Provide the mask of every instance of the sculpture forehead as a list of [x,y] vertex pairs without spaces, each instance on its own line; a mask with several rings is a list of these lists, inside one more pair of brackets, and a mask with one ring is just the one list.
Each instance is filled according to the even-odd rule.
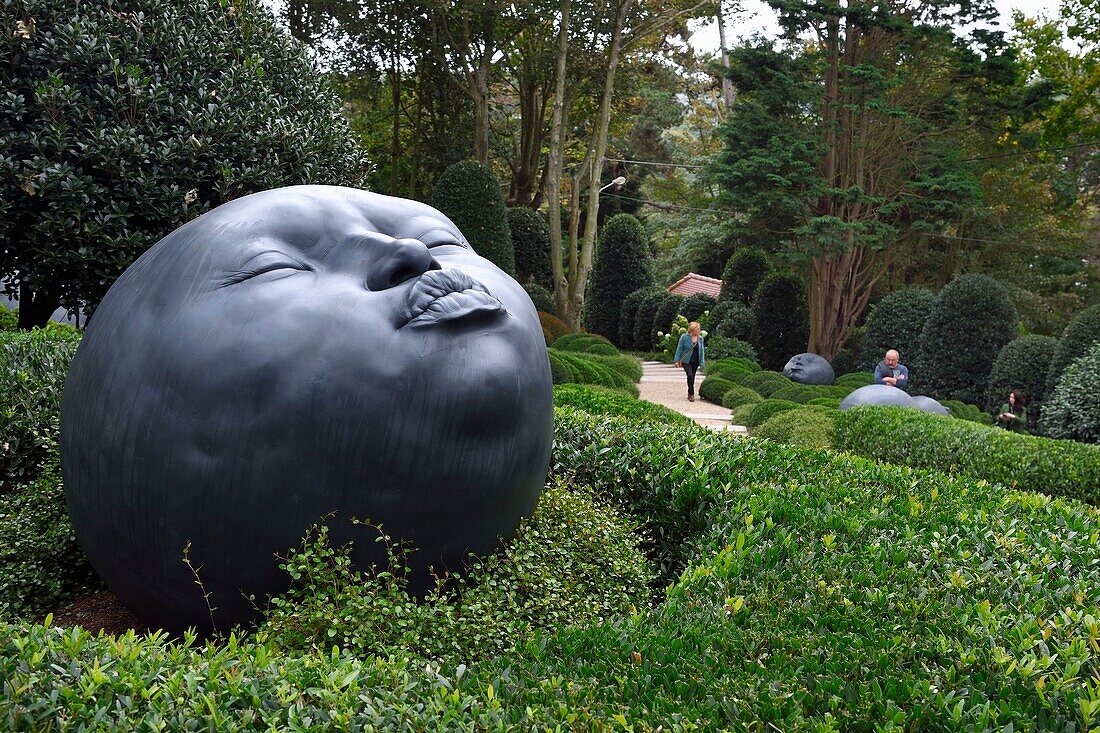
[[272,238],[299,248],[308,249],[319,243],[358,234],[376,233],[395,238],[418,238],[433,232],[448,233],[461,243],[468,244],[461,232],[445,215],[427,204],[355,189],[331,186],[293,186],[259,193],[237,199],[193,221],[186,229],[196,229],[206,236],[215,236],[223,243],[244,243],[257,238]]

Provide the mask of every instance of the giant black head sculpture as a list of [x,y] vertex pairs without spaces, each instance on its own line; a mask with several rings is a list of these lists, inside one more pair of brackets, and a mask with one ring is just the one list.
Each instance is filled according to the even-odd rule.
[[803,384],[812,385],[832,385],[835,381],[835,372],[827,360],[816,354],[806,352],[791,357],[783,368],[783,374],[793,381]]
[[[412,587],[422,591],[430,581],[428,565],[439,571],[458,568],[468,553],[487,554],[533,510],[544,482],[552,438],[552,387],[538,315],[521,286],[475,252],[448,218],[422,203],[337,187],[299,186],[260,193],[227,203],[174,231],[135,262],[112,287],[95,313],[68,375],[62,410],[63,473],[74,526],[92,564],[115,593],[143,619],[166,628],[227,626],[256,616],[246,593],[262,599],[286,584],[275,557],[298,544],[310,525],[335,512],[336,519],[367,518],[414,545]],[[334,526],[334,540],[356,539],[356,562],[383,562],[380,545],[345,521]],[[189,556],[214,607],[213,619],[182,553],[189,544]]]

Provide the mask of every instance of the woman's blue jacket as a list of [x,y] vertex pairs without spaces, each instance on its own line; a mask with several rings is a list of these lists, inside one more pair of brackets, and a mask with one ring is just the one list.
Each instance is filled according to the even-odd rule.
[[[690,334],[685,332],[680,337],[673,362],[676,363],[689,359],[694,346],[691,340]],[[705,364],[704,356],[705,350],[703,337],[700,333],[698,342],[699,344],[699,366],[701,367]]]

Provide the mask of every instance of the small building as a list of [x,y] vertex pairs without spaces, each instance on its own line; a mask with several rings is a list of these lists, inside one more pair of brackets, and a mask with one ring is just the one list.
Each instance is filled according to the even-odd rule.
[[722,285],[722,280],[693,273],[689,273],[668,288],[667,292],[685,297],[701,293],[717,299]]

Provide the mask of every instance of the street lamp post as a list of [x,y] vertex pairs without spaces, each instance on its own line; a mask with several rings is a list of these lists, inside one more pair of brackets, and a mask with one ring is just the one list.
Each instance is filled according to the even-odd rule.
[[626,178],[623,176],[618,176],[609,183],[604,186],[600,188],[598,192],[601,192],[613,186],[618,188],[626,183]]

